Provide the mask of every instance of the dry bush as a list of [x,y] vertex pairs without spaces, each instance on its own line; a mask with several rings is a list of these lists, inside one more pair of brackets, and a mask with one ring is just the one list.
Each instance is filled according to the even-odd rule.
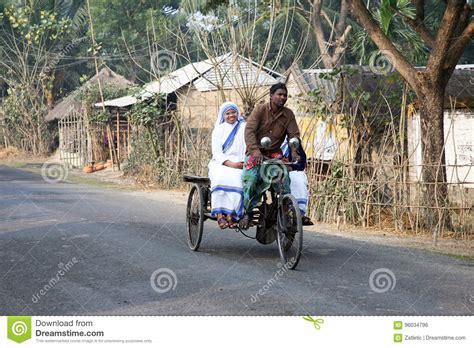
[[124,174],[134,176],[141,184],[151,185],[166,189],[183,189],[187,187],[182,180],[184,174],[207,176],[207,165],[211,156],[210,129],[204,128],[191,128],[188,122],[183,122],[182,116],[173,112],[166,120],[160,119],[150,126],[140,126],[134,127],[132,135],[132,150],[127,167]]
[[20,152],[16,147],[10,146],[8,147],[0,146],[0,160],[8,160],[17,158],[20,154]]

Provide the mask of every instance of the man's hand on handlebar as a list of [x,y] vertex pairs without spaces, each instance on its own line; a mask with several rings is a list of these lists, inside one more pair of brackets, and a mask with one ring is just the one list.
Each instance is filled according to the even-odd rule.
[[260,151],[255,151],[253,154],[253,156],[257,164],[260,164],[262,161],[263,163],[264,157]]

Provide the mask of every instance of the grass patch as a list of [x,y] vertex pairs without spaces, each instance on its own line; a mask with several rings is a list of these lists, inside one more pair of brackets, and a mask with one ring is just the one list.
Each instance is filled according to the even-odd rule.
[[[70,170],[65,180],[60,181],[66,183],[91,186],[104,189],[111,189],[115,190],[128,191],[137,190],[137,188],[129,185],[124,184],[111,181],[103,180],[97,177],[91,176],[86,177],[85,174],[80,173],[76,173]],[[41,172],[43,164],[42,162],[34,163],[30,162],[12,161],[0,161],[0,163],[9,167],[22,170],[41,175]]]
[[4,160],[0,160],[0,165],[4,165],[10,167],[19,169],[23,168],[27,166],[27,164],[26,162],[16,161]]
[[434,252],[435,252],[442,255],[450,257],[466,262],[473,264],[474,264],[474,256],[468,255],[463,255],[455,254],[451,252],[445,252],[434,250]]
[[85,177],[69,173],[65,181],[64,182],[68,183],[93,186],[100,188],[108,189],[112,189],[125,191],[129,191],[136,190],[134,187],[123,184],[112,182],[101,180],[97,178],[93,177]]

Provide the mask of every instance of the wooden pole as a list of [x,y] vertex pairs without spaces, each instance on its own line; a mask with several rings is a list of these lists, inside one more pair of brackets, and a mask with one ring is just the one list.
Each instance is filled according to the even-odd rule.
[[[101,100],[103,113],[106,112],[105,103],[101,82],[99,74],[98,62],[96,52],[96,45],[94,31],[92,18],[90,8],[90,1],[86,0],[87,12],[88,15],[91,34],[92,44],[92,50],[94,61],[98,84],[99,92]],[[109,142],[113,141],[112,132],[110,124],[108,122],[107,127],[107,132],[109,144],[109,148],[112,161],[114,160],[114,154],[116,154],[115,149],[112,149],[112,144]],[[120,171],[120,164],[117,157],[117,166]],[[114,167],[112,164],[112,168],[114,171]]]
[[130,123],[128,119],[127,117],[127,157],[129,160],[131,148],[130,147]]
[[106,130],[108,142],[108,146],[109,150],[110,158],[112,161],[112,169],[114,172],[114,163],[113,165],[114,159],[112,147],[111,141],[113,141],[113,139],[111,135],[110,125],[107,122]]
[[120,160],[120,123],[119,125],[120,117],[120,113],[118,108],[116,114],[117,119],[116,119],[117,137],[117,162],[121,161]]

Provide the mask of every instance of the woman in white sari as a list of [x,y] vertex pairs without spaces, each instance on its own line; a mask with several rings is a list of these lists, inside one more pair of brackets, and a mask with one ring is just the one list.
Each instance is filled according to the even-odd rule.
[[208,165],[209,169],[209,176],[211,183],[211,215],[217,219],[219,227],[223,229],[228,227],[233,228],[237,227],[237,223],[243,215],[243,194],[242,171],[245,153],[245,142],[244,138],[245,122],[237,105],[231,102],[228,102],[221,105],[215,127],[212,133],[212,158]]

